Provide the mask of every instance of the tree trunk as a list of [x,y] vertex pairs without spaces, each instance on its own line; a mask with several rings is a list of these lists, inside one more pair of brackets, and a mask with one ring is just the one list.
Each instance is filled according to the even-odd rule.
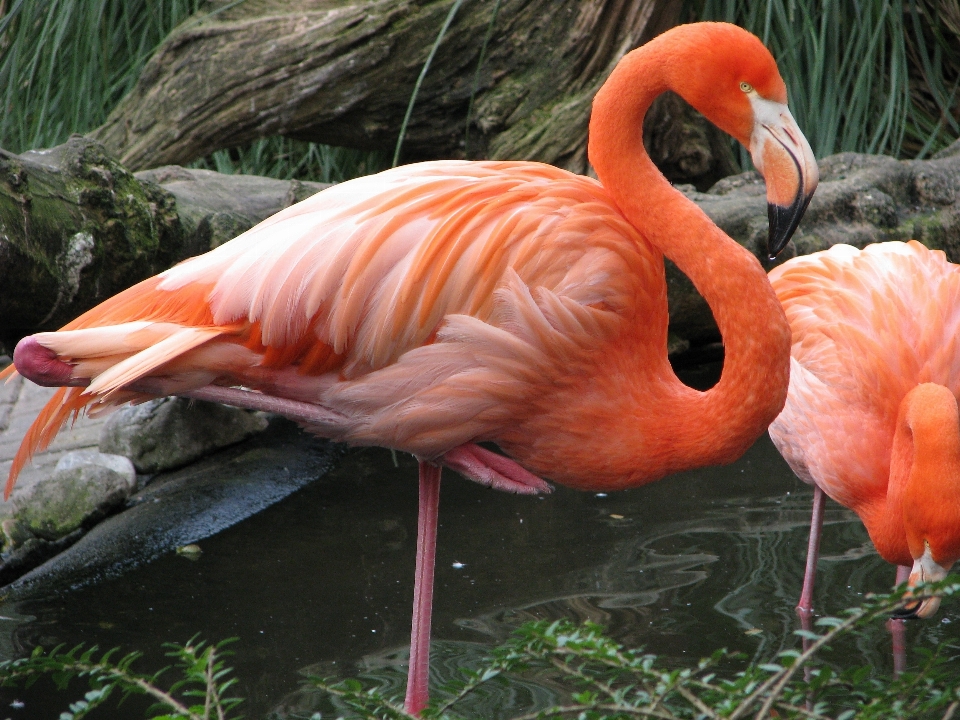
[[[221,11],[199,13],[172,33],[147,64],[137,85],[93,135],[128,168],[139,169],[173,163],[185,163],[221,148],[244,145],[260,137],[276,135],[364,149],[393,150],[416,80],[454,0],[249,0]],[[404,160],[458,157],[542,160],[581,173],[586,171],[586,133],[592,97],[622,55],[676,22],[682,0],[502,0],[465,0],[442,41],[417,96],[403,146]],[[477,70],[487,31],[492,34],[478,75]]]

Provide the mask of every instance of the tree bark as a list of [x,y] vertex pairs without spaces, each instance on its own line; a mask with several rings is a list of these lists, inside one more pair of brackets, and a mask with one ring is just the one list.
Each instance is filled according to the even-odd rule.
[[[188,161],[222,148],[244,145],[260,137],[276,135],[364,149],[393,150],[415,82],[454,0],[249,0],[217,12],[202,11],[173,32],[147,64],[136,87],[92,135],[132,170]],[[440,46],[417,96],[403,146],[404,160],[456,157],[540,160],[583,173],[587,168],[585,141],[592,96],[623,54],[677,22],[681,0],[503,0],[494,18],[495,0],[465,0]],[[488,28],[493,32],[478,76],[477,67]]]

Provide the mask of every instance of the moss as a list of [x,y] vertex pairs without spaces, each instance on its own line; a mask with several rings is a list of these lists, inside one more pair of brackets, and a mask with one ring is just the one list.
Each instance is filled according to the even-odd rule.
[[55,328],[113,294],[185,257],[185,243],[173,197],[156,185],[141,182],[108,155],[100,144],[76,135],[64,145],[45,151],[0,156],[0,340],[9,340],[30,331]]
[[895,239],[915,239],[931,249],[944,251],[950,261],[955,263],[960,262],[960,223],[958,219],[959,212],[957,208],[948,208],[918,215],[911,218],[897,229],[901,236]]

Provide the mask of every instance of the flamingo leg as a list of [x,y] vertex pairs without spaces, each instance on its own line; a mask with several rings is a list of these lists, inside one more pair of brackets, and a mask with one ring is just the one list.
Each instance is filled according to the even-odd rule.
[[[419,499],[417,553],[408,678],[405,706],[407,712],[417,716],[428,703],[429,658],[432,604],[441,467],[421,460],[419,464]],[[472,443],[466,443],[447,452],[440,458],[440,462],[470,479],[492,488],[522,494],[533,494],[553,491],[550,485],[512,460]],[[344,419],[339,413],[315,404],[229,387],[211,385],[177,393],[181,397],[218,402],[239,407],[277,413],[309,426],[321,428],[325,425],[335,426]],[[20,353],[40,369],[34,374],[42,379],[50,376],[59,384],[86,386],[89,380],[60,377],[70,366],[54,358],[48,357],[49,353],[35,342],[25,345]],[[160,396],[167,394],[159,381],[152,378],[142,378],[130,385],[130,389]]]
[[[809,619],[813,611],[812,600],[822,530],[825,501],[825,494],[821,488],[815,484],[810,530],[803,586],[800,599],[796,610],[802,621]],[[804,624],[804,629],[808,629]]]
[[404,709],[412,715],[419,715],[428,702],[429,659],[432,606],[441,468],[424,461],[419,461],[419,504],[416,569],[408,678]]
[[440,459],[443,465],[480,484],[498,490],[520,494],[550,493],[552,489],[550,485],[512,460],[473,443],[465,443],[445,453]]
[[[891,635],[892,644],[893,668],[895,678],[902,674],[906,669],[906,652],[905,619],[891,618],[886,623],[887,628]],[[897,571],[895,585],[899,586],[908,580],[911,570],[910,566],[897,565]]]

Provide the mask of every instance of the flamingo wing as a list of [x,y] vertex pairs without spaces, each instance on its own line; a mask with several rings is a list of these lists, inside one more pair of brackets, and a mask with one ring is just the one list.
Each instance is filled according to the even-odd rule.
[[792,332],[790,389],[785,409],[770,427],[771,437],[794,471],[807,482],[816,482],[834,499],[852,509],[886,495],[891,446],[899,404],[905,395],[920,382],[936,382],[950,388],[960,397],[960,354],[957,342],[960,325],[960,270],[939,253],[912,241],[881,243],[860,250],[846,245],[836,245],[829,250],[796,259],[771,271],[770,279],[786,313]]
[[285,210],[221,247],[185,262],[112,298],[56,332],[35,335],[38,343],[72,366],[72,378],[90,378],[87,389],[72,388],[54,398],[25,440],[20,462],[51,439],[67,416],[89,404],[94,411],[140,397],[126,386],[148,376],[169,394],[213,384],[238,385],[331,408],[344,420],[313,429],[324,436],[361,444],[385,445],[431,458],[465,442],[493,437],[495,428],[525,413],[530,399],[569,379],[570,372],[589,367],[627,326],[651,325],[647,342],[665,345],[666,307],[661,256],[629,225],[598,182],[538,163],[450,162],[407,166],[335,186]]

